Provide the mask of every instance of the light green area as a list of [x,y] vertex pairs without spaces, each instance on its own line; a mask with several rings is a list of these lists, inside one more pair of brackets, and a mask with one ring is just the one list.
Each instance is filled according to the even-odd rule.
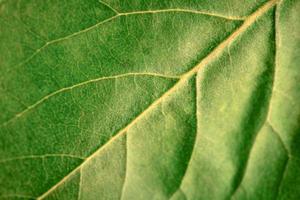
[[242,200],[273,199],[296,200],[300,199],[300,49],[300,0],[243,1],[173,0],[168,1],[152,0],[62,1],[58,0],[0,0],[0,199],[98,200],[123,199],[221,200],[233,199]]
[[62,185],[46,197],[44,198],[48,200],[67,199],[77,199],[79,194],[79,191],[78,182],[82,181],[79,173],[73,175],[61,184]]
[[[250,27],[247,32],[243,33],[223,51],[220,56],[206,67],[199,71],[197,76],[198,94],[198,140],[196,140],[196,147],[185,178],[182,185],[182,189],[190,199],[222,199],[222,197],[228,197],[238,188],[243,176],[251,148],[257,134],[266,116],[272,85],[274,69],[274,36],[273,25],[274,10],[270,9],[265,15],[258,19],[255,25]],[[204,191],[189,188],[191,183],[205,189]]]

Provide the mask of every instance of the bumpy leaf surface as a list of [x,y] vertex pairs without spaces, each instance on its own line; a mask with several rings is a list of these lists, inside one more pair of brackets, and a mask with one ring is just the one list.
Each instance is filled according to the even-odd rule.
[[220,1],[200,0],[108,0],[104,1],[92,0],[1,0],[0,8],[0,199],[60,199],[65,200],[130,199],[214,200],[231,199],[272,200],[277,199],[300,200],[300,2],[296,0],[224,0]]

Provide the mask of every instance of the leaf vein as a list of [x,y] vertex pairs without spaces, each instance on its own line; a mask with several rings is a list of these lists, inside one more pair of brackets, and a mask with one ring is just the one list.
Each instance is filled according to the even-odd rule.
[[204,15],[222,18],[230,20],[243,20],[246,18],[242,17],[226,16],[212,13],[195,10],[183,9],[178,8],[174,8],[172,9],[151,10],[140,11],[124,12],[119,12],[115,15],[111,17],[97,23],[96,24],[84,29],[66,36],[59,38],[46,42],[43,46],[39,48],[30,56],[22,62],[16,65],[18,66],[22,66],[22,65],[27,63],[32,59],[44,49],[50,45],[60,42],[89,31],[99,26],[115,19],[122,16],[135,15],[150,14],[163,13],[174,12],[178,12],[196,14]]
[[35,199],[37,198],[29,195],[23,194],[3,194],[5,195],[1,195],[0,198],[14,198],[14,197],[18,198],[22,198],[25,199],[23,198],[28,199]]
[[101,0],[99,0],[100,3],[107,7],[111,10],[117,14],[119,14],[119,12],[117,10],[107,3]]
[[0,160],[0,164],[2,164],[8,162],[19,160],[30,159],[41,159],[49,157],[66,157],[79,159],[83,160],[86,158],[75,155],[69,154],[44,154],[42,155],[29,155],[16,157],[5,159]]
[[198,70],[205,66],[222,52],[227,46],[256,21],[256,19],[262,15],[276,4],[277,0],[271,0],[261,7],[247,18],[241,26],[236,30],[226,39],[222,42],[210,53],[201,61],[195,66],[191,69],[182,75],[177,83],[176,83],[167,91],[134,119],[125,127],[113,136],[109,141],[99,148],[82,162],[78,167],[68,174],[56,184],[38,198],[38,200],[44,199],[48,195],[58,187],[73,174],[77,172],[82,167],[90,160],[109,146],[114,140],[123,135],[137,122],[153,109],[165,99],[175,91],[177,90],[179,86],[186,83],[192,76],[198,72]]
[[188,167],[189,166],[191,162],[193,157],[193,153],[196,145],[197,138],[199,137],[197,129],[198,125],[198,94],[198,88],[197,79],[198,73],[195,78],[195,86],[196,106],[196,112],[195,114],[197,119],[196,122],[196,134],[194,136],[193,146],[190,153],[188,162],[185,168],[185,170],[183,176],[182,176],[178,187],[173,194],[172,194],[170,199],[179,191],[181,191],[184,196],[186,196],[184,192],[181,188],[182,183],[187,173]]
[[102,77],[94,79],[89,80],[75,84],[71,86],[65,87],[55,91],[43,97],[42,98],[22,111],[14,115],[14,117],[13,117],[2,124],[1,126],[5,126],[16,119],[21,117],[25,114],[44,102],[50,98],[51,98],[56,95],[61,93],[67,91],[89,84],[97,82],[106,80],[122,78],[130,76],[149,76],[165,78],[172,79],[179,79],[179,76],[166,75],[162,74],[146,72],[144,73],[129,73],[121,74],[113,76]]
[[[246,165],[244,169],[240,179],[237,185],[233,190],[230,196],[230,199],[233,199],[234,196],[242,185],[242,183],[245,177],[248,167],[251,154],[251,153],[254,148],[255,143],[258,136],[265,124],[268,123],[271,107],[271,102],[272,96],[274,93],[274,88],[276,68],[276,50],[275,50],[275,60],[273,76],[271,93],[270,93],[268,101],[268,107],[266,116],[263,123],[261,125],[253,139],[248,155],[246,162]],[[277,4],[279,0],[275,0],[273,1],[274,5],[276,5]],[[275,38],[275,43],[276,47],[274,48],[277,49],[277,43]],[[277,37],[277,34],[275,30],[275,37]],[[273,2],[272,1],[267,2],[269,3]],[[276,23],[276,17],[275,19],[275,25]],[[282,143],[281,137],[280,140]],[[284,149],[286,149],[285,147],[284,145]],[[276,25],[275,28],[276,30]]]

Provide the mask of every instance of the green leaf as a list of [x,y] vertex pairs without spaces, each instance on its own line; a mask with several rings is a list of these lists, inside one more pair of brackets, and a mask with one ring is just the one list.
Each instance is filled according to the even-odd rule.
[[43,0],[0,0],[0,199],[78,199],[82,200],[107,199],[170,199],[175,200],[218,199],[277,199],[296,200],[300,199],[300,40],[300,0],[249,0],[245,1],[173,0],[166,1],[112,0],[103,1],[93,0]]

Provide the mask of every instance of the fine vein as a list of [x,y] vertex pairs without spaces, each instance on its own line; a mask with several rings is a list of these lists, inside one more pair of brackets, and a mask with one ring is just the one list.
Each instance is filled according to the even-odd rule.
[[18,198],[23,199],[35,199],[36,197],[31,196],[23,194],[4,194],[6,195],[1,195],[0,198],[3,199],[14,199],[16,198],[20,199]]
[[165,99],[178,89],[178,87],[185,83],[198,72],[198,70],[205,66],[222,52],[223,49],[234,40],[256,21],[258,17],[259,17],[276,4],[277,0],[271,0],[261,7],[247,18],[241,26],[235,31],[226,39],[221,43],[206,57],[190,70],[183,74],[177,83],[156,100],[147,108],[134,119],[124,128],[114,135],[109,141],[99,148],[82,162],[81,164],[68,174],[56,184],[38,198],[38,200],[44,199],[48,195],[62,184],[66,180],[71,176],[76,173],[93,158],[104,150],[115,140],[119,137],[123,135],[135,124],[146,115],[159,104]]
[[117,14],[119,14],[119,12],[114,8],[107,3],[101,0],[99,0],[100,3],[107,7],[111,10]]

